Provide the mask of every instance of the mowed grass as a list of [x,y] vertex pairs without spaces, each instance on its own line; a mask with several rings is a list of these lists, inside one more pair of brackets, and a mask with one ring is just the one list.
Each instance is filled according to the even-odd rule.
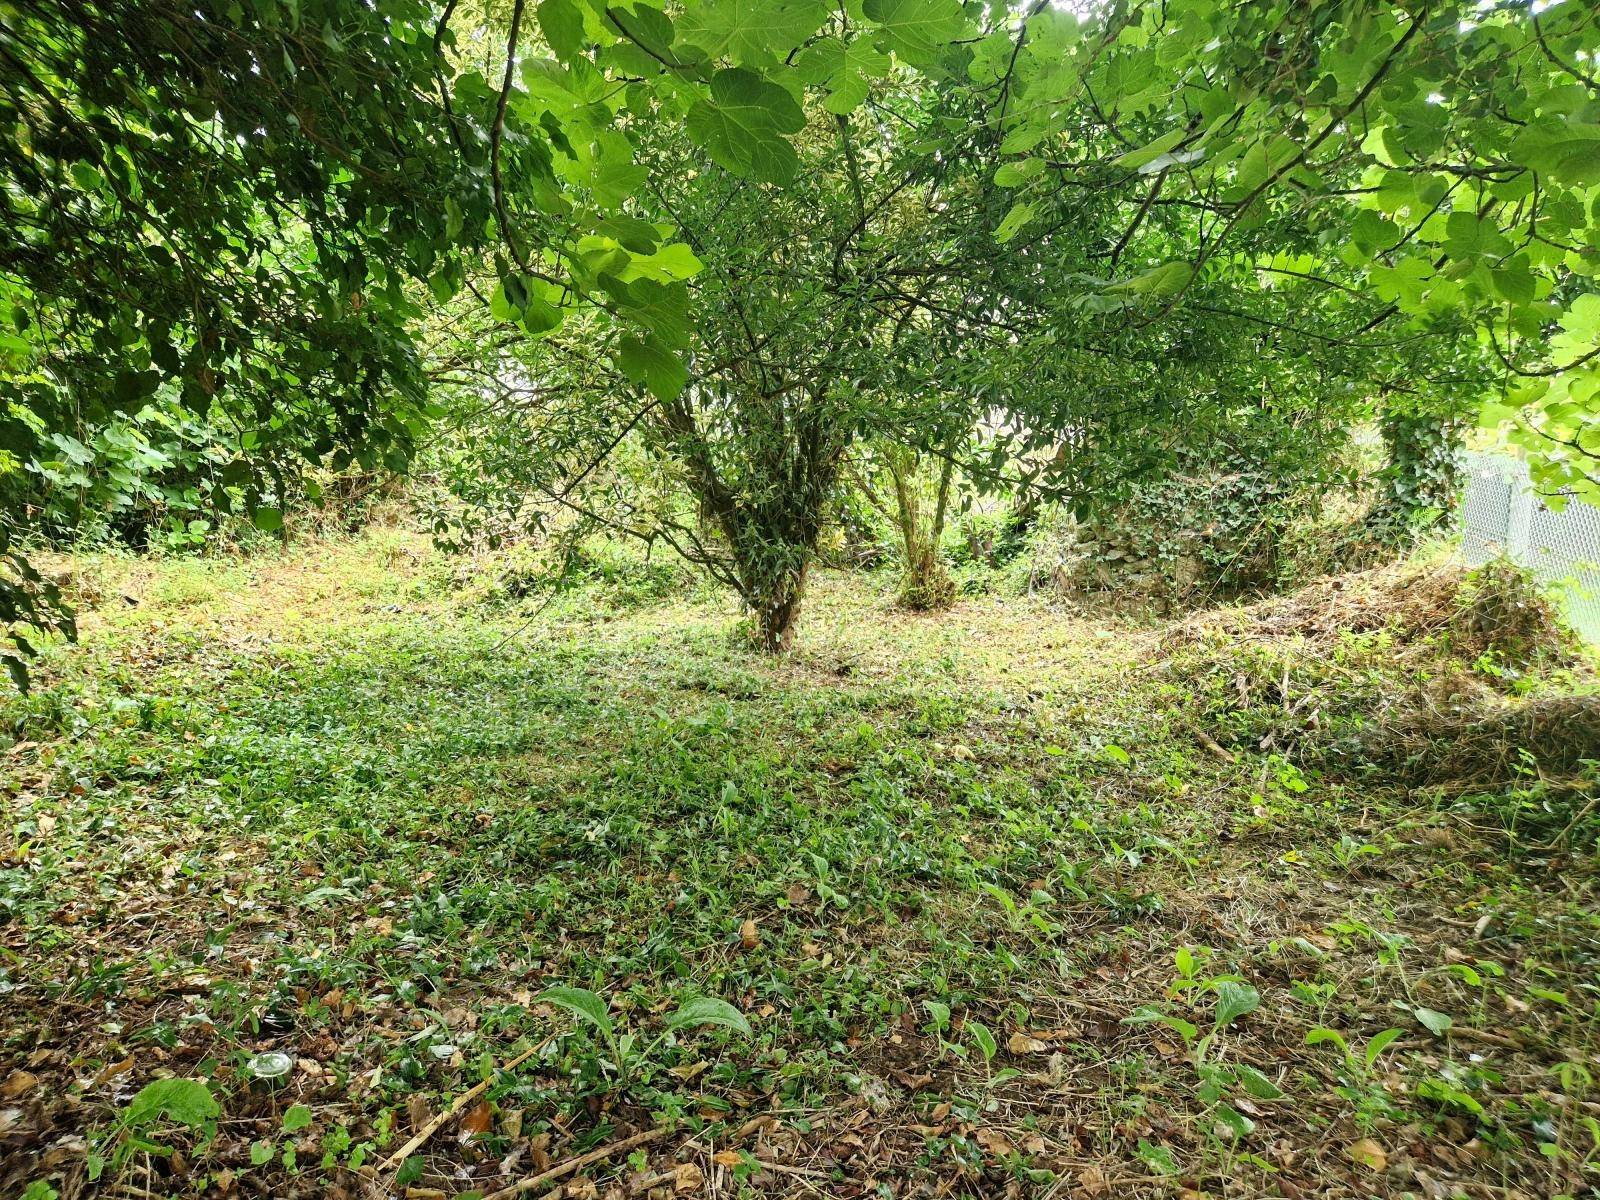
[[[640,1130],[665,1133],[550,1183],[573,1194],[1060,1196],[1576,1196],[1598,1179],[1596,870],[1581,796],[1527,776],[1492,792],[1403,788],[1376,771],[1332,773],[1252,732],[1245,698],[1234,729],[1173,669],[1158,625],[1092,621],[1032,600],[972,598],[935,617],[895,612],[890,579],[822,573],[808,603],[799,652],[773,661],[749,653],[725,596],[655,578],[643,601],[626,578],[519,605],[412,539],[384,534],[236,563],[76,561],[74,583],[92,601],[82,646],[54,653],[33,696],[8,703],[0,936],[0,1195],[484,1195]],[[1341,642],[1337,665],[1354,689],[1417,683],[1378,636]],[[129,1112],[133,1096],[163,1077],[205,1080],[216,1115]],[[665,1016],[699,994],[732,1002],[752,1029],[666,1030]],[[609,1005],[610,1038],[539,998],[552,985],[589,989]],[[477,1082],[489,1085],[400,1164],[374,1168]],[[1228,654],[1207,648],[1209,678],[1234,688]],[[1593,688],[1584,669],[1530,687]]]

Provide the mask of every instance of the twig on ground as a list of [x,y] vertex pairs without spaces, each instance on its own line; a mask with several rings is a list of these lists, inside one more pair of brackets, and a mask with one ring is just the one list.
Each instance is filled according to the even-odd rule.
[[672,1131],[672,1126],[661,1126],[605,1145],[569,1160],[538,1174],[524,1179],[488,1195],[484,1200],[507,1200],[535,1190],[546,1184],[604,1159],[661,1139]]
[[[440,1129],[486,1091],[494,1078],[490,1076],[456,1098],[448,1108],[433,1118],[419,1131],[377,1167],[377,1174],[382,1174],[400,1165]],[[511,1071],[535,1055],[552,1041],[554,1034],[518,1055],[497,1070]]]

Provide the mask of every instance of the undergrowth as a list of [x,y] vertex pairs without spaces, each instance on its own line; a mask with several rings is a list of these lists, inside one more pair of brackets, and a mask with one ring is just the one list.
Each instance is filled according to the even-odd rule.
[[[900,613],[882,580],[822,573],[799,652],[780,662],[753,658],[729,632],[739,614],[723,597],[592,563],[588,584],[526,599],[391,535],[218,564],[78,563],[96,593],[80,649],[54,652],[32,697],[8,704],[4,786],[10,836],[0,877],[0,1193],[480,1196],[639,1130],[655,1139],[559,1182],[573,1196],[640,1193],[1107,1196],[1578,1195],[1597,1181],[1595,767],[1592,670],[1519,579],[1432,563],[1322,583],[1297,596],[1166,626],[1088,622],[1027,601],[970,600],[935,618]],[[482,1093],[399,1163],[382,1161],[478,1082]]]

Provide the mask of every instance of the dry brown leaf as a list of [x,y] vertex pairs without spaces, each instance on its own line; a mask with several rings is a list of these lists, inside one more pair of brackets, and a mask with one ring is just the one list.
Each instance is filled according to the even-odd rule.
[[501,1120],[501,1131],[508,1140],[515,1141],[521,1136],[525,1110],[519,1107],[503,1114]]
[[531,1139],[529,1147],[530,1156],[536,1170],[541,1172],[550,1168],[551,1160],[548,1149],[551,1139],[550,1133],[546,1131],[540,1133]]
[[425,1096],[420,1093],[412,1093],[408,1098],[406,1107],[408,1119],[413,1132],[419,1132],[428,1125],[432,1115],[430,1106]]
[[134,1058],[130,1056],[116,1063],[109,1063],[100,1070],[94,1078],[95,1085],[102,1085],[119,1075],[131,1070],[134,1065]]
[[1381,1144],[1370,1138],[1363,1138],[1351,1144],[1347,1149],[1347,1156],[1356,1164],[1365,1166],[1376,1173],[1386,1170],[1388,1159],[1387,1152]]
[[463,1131],[476,1135],[487,1133],[491,1127],[493,1114],[492,1106],[487,1101],[483,1101],[468,1110],[460,1119],[460,1124]]
[[704,1176],[699,1166],[693,1163],[683,1163],[676,1166],[674,1170],[674,1189],[677,1193],[682,1194],[700,1190],[704,1184]]
[[0,1098],[9,1099],[19,1098],[37,1086],[39,1082],[38,1077],[29,1072],[22,1070],[15,1070],[6,1079],[4,1084],[0,1086]]
[[987,1152],[998,1158],[1003,1159],[1008,1157],[1014,1152],[1014,1148],[1007,1138],[997,1131],[986,1128],[977,1131],[976,1140]]

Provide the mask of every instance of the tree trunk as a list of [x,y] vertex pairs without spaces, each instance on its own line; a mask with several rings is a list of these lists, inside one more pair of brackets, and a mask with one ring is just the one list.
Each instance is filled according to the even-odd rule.
[[896,497],[897,523],[903,544],[904,568],[899,600],[904,607],[916,610],[931,610],[947,606],[954,598],[954,586],[939,555],[939,543],[943,528],[951,477],[950,461],[943,462],[931,521],[924,522],[915,476],[917,461],[915,454],[892,452],[886,457]]
[[803,567],[781,583],[770,596],[762,598],[756,607],[757,637],[760,648],[767,653],[786,653],[792,649],[806,581],[807,568]]

